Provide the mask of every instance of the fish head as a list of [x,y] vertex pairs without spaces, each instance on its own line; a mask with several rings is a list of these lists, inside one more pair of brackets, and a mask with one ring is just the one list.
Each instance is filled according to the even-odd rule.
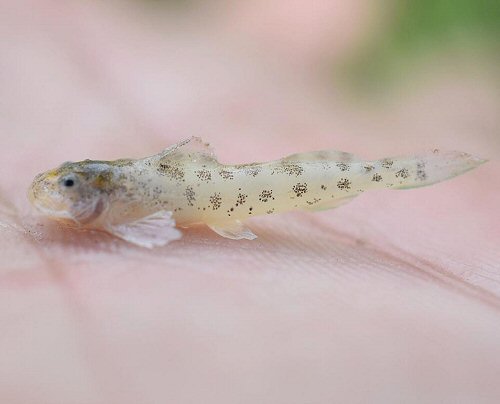
[[92,222],[98,218],[106,208],[107,198],[111,190],[113,172],[110,165],[104,162],[86,161],[74,163],[68,161],[57,168],[37,175],[33,181],[28,191],[28,197],[33,206],[44,215],[57,220],[73,222],[79,224],[86,224]]

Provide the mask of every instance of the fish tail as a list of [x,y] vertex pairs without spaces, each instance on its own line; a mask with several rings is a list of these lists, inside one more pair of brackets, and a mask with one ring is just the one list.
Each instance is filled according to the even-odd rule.
[[426,186],[452,178],[475,168],[488,161],[467,153],[455,151],[444,151],[434,150],[424,154],[408,157],[403,157],[389,158],[378,161],[375,165],[378,169],[376,174],[374,174],[374,179],[381,177],[381,182],[387,187],[397,189],[405,189]]

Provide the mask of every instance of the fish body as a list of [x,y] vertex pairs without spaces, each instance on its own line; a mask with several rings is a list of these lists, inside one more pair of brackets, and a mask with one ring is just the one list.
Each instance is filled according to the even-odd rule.
[[75,163],[65,163],[59,167],[36,177],[29,191],[29,198],[36,208],[45,215],[85,227],[104,230],[130,242],[149,248],[162,245],[179,238],[181,234],[176,227],[186,227],[203,223],[224,237],[235,239],[253,239],[257,237],[242,223],[246,219],[260,215],[270,215],[293,210],[308,210],[313,211],[331,209],[347,202],[364,191],[384,188],[403,189],[429,185],[460,174],[486,161],[461,152],[442,152],[437,150],[417,156],[364,161],[348,153],[333,151],[323,151],[295,154],[273,162],[233,165],[219,164],[211,148],[199,138],[191,138],[175,145],[156,155],[137,160],[125,159],[110,162],[87,160]]

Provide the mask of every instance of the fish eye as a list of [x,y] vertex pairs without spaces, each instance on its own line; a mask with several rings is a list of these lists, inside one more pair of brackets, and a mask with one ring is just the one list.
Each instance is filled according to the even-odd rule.
[[73,187],[75,183],[73,179],[66,179],[65,181],[64,179],[63,185],[66,187]]
[[62,178],[60,182],[61,186],[62,186],[65,188],[70,188],[74,187],[77,183],[77,181],[74,175],[69,175],[67,176]]

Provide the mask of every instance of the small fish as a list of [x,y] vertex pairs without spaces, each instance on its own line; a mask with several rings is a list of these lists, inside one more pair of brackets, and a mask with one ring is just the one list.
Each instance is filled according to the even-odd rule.
[[199,138],[193,137],[170,147],[154,156],[133,160],[66,162],[59,167],[39,175],[34,180],[28,192],[29,200],[44,215],[82,227],[103,230],[131,243],[148,248],[164,245],[181,237],[181,233],[176,227],[188,227],[202,222],[220,235],[232,239],[256,239],[255,234],[241,222],[253,216],[296,210],[317,211],[334,208],[348,202],[364,191],[383,188],[404,189],[429,185],[459,175],[487,161],[462,152],[443,152],[436,150],[418,156],[389,158],[373,161],[364,161],[346,152],[324,151],[295,154],[273,162],[236,165],[225,165],[218,162],[211,148]]

